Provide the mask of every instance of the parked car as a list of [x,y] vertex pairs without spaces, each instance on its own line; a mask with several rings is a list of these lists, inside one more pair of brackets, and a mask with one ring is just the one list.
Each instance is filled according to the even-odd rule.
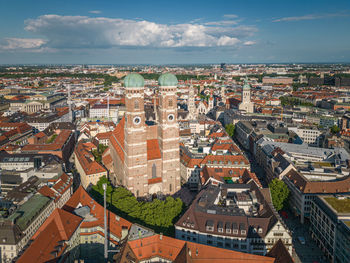
[[305,238],[301,236],[299,236],[298,239],[301,244],[304,245],[306,244]]

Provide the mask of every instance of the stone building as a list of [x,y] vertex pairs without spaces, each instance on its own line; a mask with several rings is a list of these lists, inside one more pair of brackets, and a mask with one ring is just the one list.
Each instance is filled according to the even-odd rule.
[[249,85],[247,80],[245,80],[245,82],[243,86],[242,95],[242,101],[239,105],[239,110],[244,111],[247,113],[253,113],[254,111],[254,104],[255,103],[251,102],[251,89],[250,85]]

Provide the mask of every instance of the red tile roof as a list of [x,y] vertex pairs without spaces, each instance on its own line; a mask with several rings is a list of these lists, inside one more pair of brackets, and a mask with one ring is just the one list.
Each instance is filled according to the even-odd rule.
[[162,178],[160,177],[156,177],[158,178],[154,178],[148,179],[148,184],[151,185],[149,184],[154,184],[162,182]]
[[158,139],[150,139],[152,140],[147,140],[147,160],[161,159],[161,155],[159,147]]
[[88,144],[81,142],[79,142],[74,152],[78,160],[86,175],[96,174],[100,173],[107,172],[106,169],[97,162],[94,159],[94,157],[91,152],[92,146],[96,148],[95,144],[89,143]]
[[203,160],[201,164],[203,165],[208,163],[210,160],[210,164],[208,165],[212,165],[214,161],[216,161],[218,165],[220,161],[227,165],[229,161],[233,165],[234,165],[236,161],[240,166],[242,162],[244,166],[245,165],[249,165],[249,161],[242,155],[207,155]]
[[310,181],[306,179],[303,175],[293,169],[292,169],[285,175],[301,192],[306,193],[341,193],[350,192],[350,176],[344,177],[343,179],[334,181]]
[[[173,262],[200,262],[239,263],[251,262],[268,263],[273,263],[275,259],[267,257],[249,254],[200,244],[176,239],[170,237],[157,235],[152,236],[127,242],[126,248],[121,256],[121,263],[128,262],[128,257],[132,256],[136,262],[150,260],[153,258],[161,258],[169,260]],[[131,255],[127,252],[132,252]]]
[[99,140],[102,140],[109,139],[112,133],[113,132],[106,132],[102,133],[98,133],[95,137]]
[[124,131],[125,121],[125,117],[123,117],[118,124],[112,133],[111,138],[110,136],[110,141],[112,145],[118,154],[122,162],[123,160],[124,162]]
[[[104,218],[104,210],[102,206],[89,196],[89,195],[81,185],[67,202],[64,207],[65,210],[70,211],[74,211],[79,205],[86,206],[90,207],[90,213],[97,219],[92,221],[84,221],[81,226],[83,228],[88,228],[100,226],[103,230]],[[107,215],[109,219],[109,230],[115,235],[120,238],[122,237],[122,228],[125,227],[130,229],[132,223],[120,217],[117,221],[117,216],[113,213],[107,210]]]
[[46,219],[44,223],[32,237],[33,242],[30,245],[24,252],[17,262],[21,263],[34,262],[43,262],[54,261],[64,254],[66,249],[67,245],[66,241],[69,241],[81,223],[83,219],[82,218],[64,210],[60,209],[55,209],[50,216]]
[[217,168],[204,166],[200,174],[201,183],[204,184],[211,178],[223,182],[225,177],[237,178],[237,179],[243,175],[246,170],[247,169],[233,168]]
[[57,151],[62,150],[63,147],[67,140],[70,138],[72,131],[68,130],[61,130],[61,131],[55,139],[52,144],[28,144],[24,146],[23,145],[22,151]]

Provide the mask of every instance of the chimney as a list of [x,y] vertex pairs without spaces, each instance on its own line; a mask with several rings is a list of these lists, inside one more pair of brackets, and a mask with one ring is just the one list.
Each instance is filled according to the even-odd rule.
[[259,207],[259,211],[262,211],[264,209],[264,205],[262,204],[260,204]]
[[164,233],[160,233],[159,237],[160,239],[161,240],[162,240],[163,234]]
[[122,226],[122,234],[121,232],[122,236],[121,240],[122,239],[123,240],[126,236],[127,238],[128,232],[128,227],[126,226]]

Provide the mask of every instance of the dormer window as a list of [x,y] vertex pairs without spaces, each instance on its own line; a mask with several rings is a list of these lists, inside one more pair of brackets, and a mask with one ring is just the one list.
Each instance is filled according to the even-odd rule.
[[258,233],[262,233],[263,232],[261,227],[260,229],[259,227],[258,232]]
[[214,222],[211,220],[207,220],[206,225],[206,230],[209,231],[214,231]]
[[225,224],[226,233],[231,233],[231,223],[227,222]]
[[217,226],[218,232],[223,233],[223,222],[219,221]]
[[244,235],[246,234],[246,230],[241,230],[241,234]]

